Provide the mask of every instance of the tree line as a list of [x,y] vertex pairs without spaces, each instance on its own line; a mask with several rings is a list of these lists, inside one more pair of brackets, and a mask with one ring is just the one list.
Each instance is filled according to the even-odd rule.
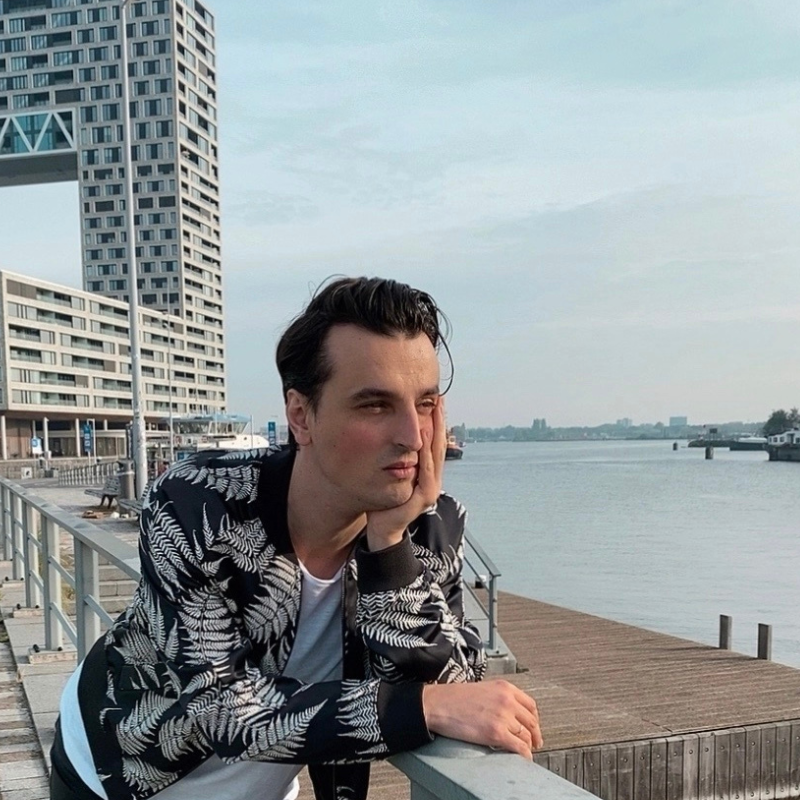
[[765,436],[777,435],[793,429],[800,428],[800,412],[796,406],[788,411],[781,409],[772,412],[772,413],[762,428],[762,435]]

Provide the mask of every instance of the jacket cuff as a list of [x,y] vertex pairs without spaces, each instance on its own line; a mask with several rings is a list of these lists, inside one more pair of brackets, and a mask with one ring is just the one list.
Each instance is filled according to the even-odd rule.
[[395,590],[411,584],[423,571],[423,567],[413,553],[410,537],[406,531],[400,542],[380,551],[372,552],[367,549],[365,539],[359,542],[356,548],[357,576],[357,583],[360,594]]
[[379,688],[377,701],[379,722],[383,738],[391,753],[396,753],[414,749],[430,742],[434,738],[428,731],[424,716],[422,699],[423,683],[414,683],[392,684],[382,681]]

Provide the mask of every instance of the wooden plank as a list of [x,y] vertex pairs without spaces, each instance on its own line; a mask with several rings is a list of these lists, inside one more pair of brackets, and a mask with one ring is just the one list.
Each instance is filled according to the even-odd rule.
[[683,737],[676,737],[669,740],[667,751],[667,769],[666,800],[683,800],[683,757],[684,753],[683,744]]
[[711,732],[699,734],[698,737],[697,747],[698,753],[697,770],[698,776],[698,790],[697,795],[700,800],[714,800],[714,738]]
[[792,725],[791,742],[790,795],[795,796],[800,795],[800,722],[794,722]]
[[773,800],[776,792],[776,749],[777,725],[764,725],[761,732],[760,782],[760,800]]
[[634,746],[622,744],[617,746],[617,787],[616,794],[617,800],[634,800]]
[[699,756],[698,752],[699,742],[699,737],[695,734],[686,734],[683,738],[683,759],[682,782],[682,791],[681,796],[682,800],[698,800],[698,786],[699,782],[698,773]]
[[600,797],[604,800],[617,800],[617,750],[616,745],[607,745],[600,748],[601,768],[601,772]]
[[601,789],[601,759],[600,748],[587,748],[584,752],[583,783],[582,787],[592,794],[599,797]]
[[549,770],[550,756],[549,750],[544,752],[537,752],[533,754],[533,762],[537,764]]
[[732,798],[731,787],[731,758],[732,738],[730,732],[722,732],[713,734],[714,772],[714,796],[716,800],[728,800]]
[[776,781],[775,797],[779,800],[790,797],[791,763],[791,745],[792,729],[790,723],[778,723],[776,727],[776,771],[775,775]]
[[651,749],[651,800],[666,800],[667,772],[667,739],[657,739],[653,741]]
[[560,777],[565,777],[565,753],[562,751],[554,751],[549,753],[549,763],[547,768],[552,772]]
[[565,760],[565,777],[577,786],[583,786],[583,751],[580,749],[571,749],[566,751]]
[[734,800],[742,800],[745,796],[746,733],[744,729],[740,728],[732,729],[731,736],[731,744],[730,797]]
[[651,800],[651,743],[640,743],[635,745],[634,750],[634,800]]
[[760,727],[747,728],[745,737],[746,747],[745,772],[745,794],[746,800],[756,800],[760,797],[762,781],[761,770],[761,746],[762,732]]

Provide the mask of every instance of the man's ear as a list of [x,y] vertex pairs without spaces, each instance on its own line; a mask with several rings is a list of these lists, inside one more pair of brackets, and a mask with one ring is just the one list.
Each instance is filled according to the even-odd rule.
[[303,446],[311,443],[311,420],[313,413],[308,398],[293,388],[287,391],[286,402],[286,416],[288,425],[298,445]]

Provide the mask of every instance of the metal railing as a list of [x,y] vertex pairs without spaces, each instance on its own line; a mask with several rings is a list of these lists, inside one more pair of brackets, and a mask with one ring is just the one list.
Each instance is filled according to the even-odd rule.
[[416,750],[390,757],[390,762],[409,778],[411,800],[569,800],[598,800],[594,795],[539,765],[527,761],[518,755],[499,752],[483,747],[437,736],[435,741]]
[[108,477],[115,475],[118,470],[118,460],[113,459],[104,462],[89,464],[67,470],[60,470],[58,477],[58,486],[102,486]]
[[[25,583],[25,600],[27,608],[41,608],[44,616],[45,649],[51,651],[62,650],[67,641],[76,648],[78,659],[82,659],[100,634],[102,625],[109,625],[114,621],[100,603],[99,561],[101,557],[137,582],[140,578],[138,552],[111,533],[74,516],[6,479],[0,478],[0,512],[3,559],[12,563],[12,577]],[[67,610],[73,597],[75,606],[74,622]]]
[[[82,659],[100,634],[102,625],[109,625],[114,621],[100,604],[99,559],[103,559],[137,582],[140,576],[138,554],[134,548],[118,540],[113,534],[70,514],[6,479],[0,478],[0,550],[5,560],[11,562],[13,579],[24,581],[26,607],[42,609],[44,618],[45,650],[61,650],[67,640],[75,646],[78,659]],[[411,781],[411,800],[494,800],[499,797],[527,800],[593,800],[594,796],[556,775],[517,756],[439,737],[432,743],[418,750],[394,756],[391,761]],[[470,569],[479,564],[489,574],[489,618],[496,618],[496,579],[500,573],[472,536],[466,541],[471,554]],[[64,588],[74,592],[75,612],[74,621],[68,612]],[[70,550],[73,562],[70,570]]]
[[[471,581],[464,579],[464,584],[486,617],[488,625],[487,646],[490,652],[496,651],[498,642],[497,628],[498,618],[498,579],[501,575],[497,567],[470,532],[466,529],[464,540],[464,565],[469,568],[473,576]],[[478,589],[486,589],[487,595],[485,606],[482,597],[478,594]]]

